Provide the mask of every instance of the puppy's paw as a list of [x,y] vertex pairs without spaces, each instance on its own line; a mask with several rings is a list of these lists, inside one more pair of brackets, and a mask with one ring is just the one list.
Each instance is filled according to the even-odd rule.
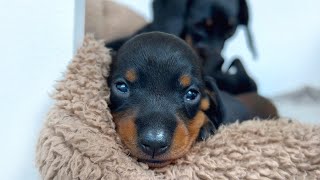
[[197,141],[203,141],[207,139],[208,137],[216,132],[216,129],[214,125],[211,120],[207,120],[209,121],[201,127],[203,128],[201,128],[198,136]]

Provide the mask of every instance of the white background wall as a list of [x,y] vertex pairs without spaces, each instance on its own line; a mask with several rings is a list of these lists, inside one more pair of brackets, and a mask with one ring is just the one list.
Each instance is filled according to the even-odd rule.
[[[37,172],[34,168],[34,152],[35,142],[46,113],[52,102],[49,97],[56,80],[60,79],[62,74],[73,55],[74,49],[82,39],[83,23],[83,0],[75,0],[71,1],[59,0],[52,1],[42,0],[25,1],[17,0],[0,0],[0,51],[1,55],[0,64],[0,112],[1,116],[0,137],[2,144],[0,151],[0,179],[37,179]],[[229,42],[224,53],[227,60],[236,55],[243,58],[253,76],[258,80],[261,93],[269,96],[288,91],[303,85],[315,85],[320,86],[320,77],[319,73],[320,63],[320,35],[320,23],[318,9],[320,1],[314,0],[262,0],[256,1],[250,0],[252,19],[251,25],[259,54],[257,61],[252,60],[251,54],[246,47],[245,36],[240,29],[234,39]],[[127,4],[151,21],[150,4],[150,0],[117,0]]]
[[265,95],[270,96],[285,92],[291,91],[301,86],[308,85],[320,86],[320,18],[319,13],[320,1],[314,0],[266,0],[260,1],[249,0],[252,14],[251,25],[259,55],[256,61],[252,60],[250,53],[244,45],[246,44],[243,31],[238,32],[236,36],[228,45],[225,52],[227,58],[235,55],[239,55],[245,60],[249,70],[259,83],[260,92]]
[[84,5],[83,0],[76,0],[72,1],[60,0],[51,1],[45,0],[31,0],[33,1],[12,0],[8,1],[0,0],[0,52],[1,56],[0,63],[0,115],[1,113],[0,140],[2,143],[0,150],[0,180],[25,179],[37,179],[37,172],[34,166],[34,161],[35,143],[43,120],[48,109],[52,103],[49,97],[56,80],[60,78],[68,63],[72,57],[75,47],[80,42],[76,39],[82,39],[83,29],[81,25],[83,21]]

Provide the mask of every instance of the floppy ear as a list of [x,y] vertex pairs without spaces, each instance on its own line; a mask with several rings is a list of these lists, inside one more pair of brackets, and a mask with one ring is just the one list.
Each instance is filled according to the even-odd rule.
[[248,25],[249,23],[249,11],[248,6],[246,0],[239,0],[239,10],[238,19],[239,25],[244,25],[246,28],[246,33],[247,39],[249,46],[250,50],[252,53],[254,58],[256,58],[257,54],[254,44],[252,35],[251,30],[250,30]]
[[238,19],[239,24],[247,26],[249,21],[249,12],[248,7],[246,1],[247,0],[239,0],[239,10]]
[[214,124],[216,128],[218,128],[224,120],[226,112],[224,103],[223,103],[220,91],[217,86],[215,81],[212,77],[208,76],[205,76],[204,78],[206,89],[207,96],[209,97],[210,101],[210,105],[209,109],[205,111],[206,114],[209,118]]

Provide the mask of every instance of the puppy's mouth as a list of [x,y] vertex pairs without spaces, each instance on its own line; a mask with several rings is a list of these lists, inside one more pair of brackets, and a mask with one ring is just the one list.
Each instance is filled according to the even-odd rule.
[[173,160],[163,160],[147,159],[139,159],[139,161],[144,163],[148,164],[149,167],[154,168],[159,168],[169,165],[171,163],[172,163]]
[[184,156],[187,152],[189,148],[185,148],[187,149],[180,150],[180,153],[176,153],[173,157],[171,154],[171,156],[168,154],[158,156],[160,157],[151,158],[151,156],[145,156],[145,155],[138,157],[140,156],[136,156],[139,162],[145,163],[146,164],[151,168],[161,168],[173,163],[180,158]]

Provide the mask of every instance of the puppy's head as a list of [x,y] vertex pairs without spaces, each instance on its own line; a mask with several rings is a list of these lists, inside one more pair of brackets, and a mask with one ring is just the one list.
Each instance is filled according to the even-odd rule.
[[108,82],[111,89],[110,105],[117,131],[122,141],[129,149],[132,155],[137,157],[139,160],[148,164],[152,167],[160,167],[166,165],[187,153],[191,146],[197,138],[201,127],[209,120],[205,113],[210,107],[214,107],[209,99],[201,73],[200,64],[197,57],[189,46],[183,41],[173,35],[157,32],[152,32],[139,35],[126,42],[120,49],[114,58]]
[[[246,0],[203,0],[199,1],[195,0],[190,4],[188,17],[186,21],[186,27],[184,35],[186,40],[195,48],[210,47],[209,51],[215,51],[218,55],[222,51],[225,41],[233,35],[239,25],[244,25],[248,28],[249,15]],[[253,53],[255,53],[252,42],[251,34],[247,31],[249,42],[250,47]]]

